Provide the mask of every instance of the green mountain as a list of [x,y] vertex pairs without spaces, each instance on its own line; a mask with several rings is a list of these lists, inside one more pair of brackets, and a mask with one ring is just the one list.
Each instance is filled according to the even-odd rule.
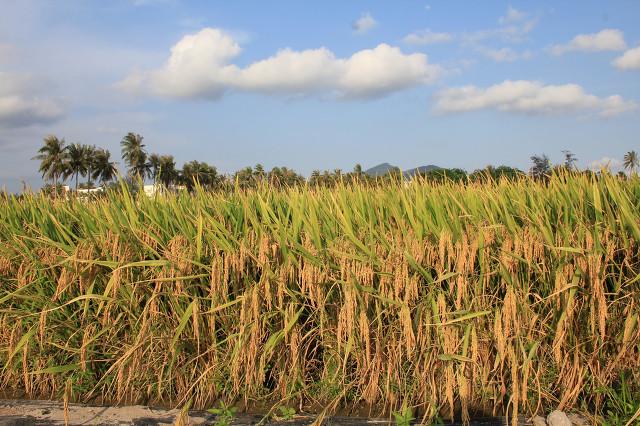
[[382,163],[366,170],[365,169],[365,174],[374,177],[384,176],[395,169],[399,169],[398,168],[388,163]]
[[[366,174],[373,177],[378,177],[383,176],[391,172],[391,171],[399,169],[399,168],[388,163],[382,163],[366,170],[365,173]],[[425,173],[434,170],[440,169],[440,167],[435,165],[427,165],[410,169],[403,172],[403,176],[406,178],[410,178],[419,173]]]

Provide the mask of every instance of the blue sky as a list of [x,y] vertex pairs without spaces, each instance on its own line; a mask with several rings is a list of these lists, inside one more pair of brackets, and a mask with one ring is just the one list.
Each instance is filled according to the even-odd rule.
[[385,161],[406,168],[427,164],[469,169],[506,163],[527,170],[531,154],[543,153],[560,162],[563,148],[574,152],[585,169],[604,161],[616,168],[625,152],[640,148],[640,1],[499,2],[495,1],[329,1],[49,0],[0,0],[0,187],[18,191],[22,180],[35,187],[41,183],[33,157],[44,136],[52,133],[69,141],[100,145],[119,157],[119,141],[129,130],[143,134],[150,152],[174,154],[179,165],[193,159],[209,162],[225,173],[260,162],[267,168],[285,165],[308,175],[313,169],[350,169],[358,162],[366,168]]

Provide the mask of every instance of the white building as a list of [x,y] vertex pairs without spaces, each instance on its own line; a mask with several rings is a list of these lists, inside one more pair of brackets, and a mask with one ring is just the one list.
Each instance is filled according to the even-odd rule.
[[[83,194],[87,195],[91,194],[100,193],[104,191],[104,187],[96,187],[98,188],[83,189],[81,188],[77,190],[77,194],[79,195]],[[63,185],[62,187],[65,193],[67,193],[74,192],[73,188],[72,190],[68,185]]]
[[157,194],[161,194],[163,191],[162,185],[156,184],[153,184],[149,185],[144,185],[143,187],[143,193],[149,197],[153,197]]

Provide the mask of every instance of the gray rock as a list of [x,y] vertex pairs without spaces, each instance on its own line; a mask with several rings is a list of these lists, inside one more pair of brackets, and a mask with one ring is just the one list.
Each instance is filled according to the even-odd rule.
[[546,421],[544,417],[537,415],[531,419],[533,426],[546,426]]
[[591,422],[589,421],[584,417],[579,414],[577,414],[573,413],[573,414],[568,415],[568,417],[571,422],[574,426],[591,426]]
[[564,412],[559,410],[555,410],[547,416],[547,424],[550,426],[573,426],[571,421]]

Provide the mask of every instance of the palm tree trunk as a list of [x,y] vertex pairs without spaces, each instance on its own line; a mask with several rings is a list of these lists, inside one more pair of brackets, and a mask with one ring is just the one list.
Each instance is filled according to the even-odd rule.
[[75,188],[76,194],[77,196],[78,186],[78,182],[79,172],[76,172],[75,184]]

